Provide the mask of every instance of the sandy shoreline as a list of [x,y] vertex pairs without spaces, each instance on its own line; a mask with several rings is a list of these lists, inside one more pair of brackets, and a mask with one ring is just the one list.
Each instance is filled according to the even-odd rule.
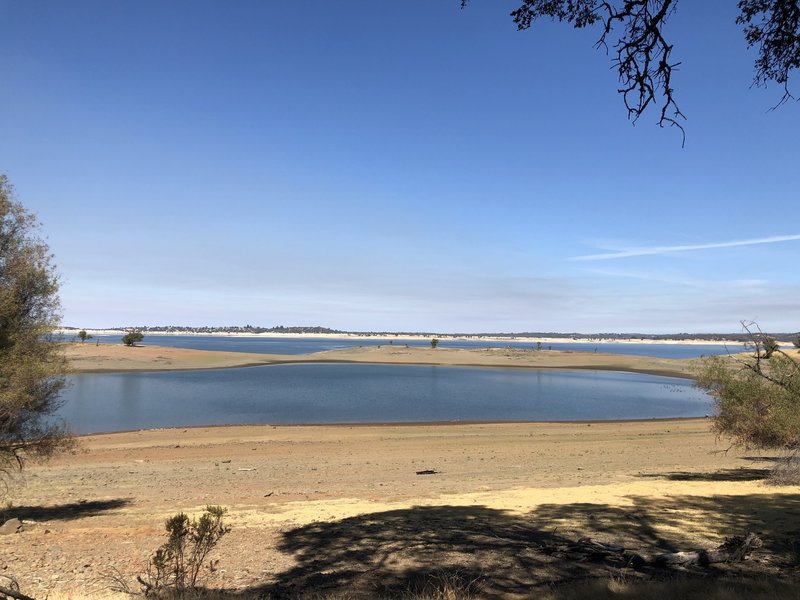
[[692,359],[674,359],[595,352],[581,352],[550,350],[539,351],[505,348],[485,348],[465,349],[404,347],[389,345],[354,347],[302,355],[288,355],[211,351],[155,346],[127,347],[123,345],[101,344],[65,344],[65,352],[75,373],[184,370],[195,370],[298,363],[346,363],[447,366],[452,367],[491,367],[537,369],[583,369],[624,371],[691,378]]

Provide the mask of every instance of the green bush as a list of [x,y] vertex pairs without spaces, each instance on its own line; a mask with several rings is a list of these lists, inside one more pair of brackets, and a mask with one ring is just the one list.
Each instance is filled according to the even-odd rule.
[[780,351],[766,359],[757,355],[750,361],[741,361],[719,356],[704,358],[699,361],[695,373],[698,385],[711,393],[715,400],[714,431],[731,439],[735,444],[746,447],[782,449],[800,449],[800,364]]
[[143,341],[144,335],[139,331],[131,331],[122,336],[122,342],[127,346],[132,346],[139,342]]
[[224,525],[222,521],[228,509],[218,506],[207,506],[205,512],[197,519],[190,519],[185,513],[179,513],[167,519],[165,525],[168,540],[151,557],[147,573],[143,576],[138,577],[144,596],[152,598],[182,596],[197,589],[198,578],[206,558],[222,537],[230,531],[230,527]]

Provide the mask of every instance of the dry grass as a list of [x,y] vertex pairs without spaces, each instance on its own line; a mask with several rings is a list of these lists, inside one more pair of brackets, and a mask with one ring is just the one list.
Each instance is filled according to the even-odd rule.
[[[536,588],[526,597],[532,600],[747,600],[800,600],[800,587],[791,582],[766,579],[720,578],[689,579],[654,582],[626,581],[623,577],[579,582],[548,588]],[[452,578],[443,579],[433,578],[425,589],[407,592],[398,596],[381,596],[375,600],[478,600],[485,597],[475,582],[464,583]],[[364,600],[364,595],[343,593],[301,595],[296,600]]]
[[[652,582],[628,581],[623,577],[578,582],[546,588],[534,588],[526,598],[533,600],[771,600],[800,600],[800,587],[790,581],[741,578],[697,578]],[[399,595],[372,597],[376,600],[479,600],[486,597],[481,592],[480,585],[475,582],[466,582],[456,577],[434,577],[421,589],[408,591]],[[256,596],[210,591],[205,591],[197,594],[184,596],[169,596],[175,600],[201,599],[213,600],[255,600]],[[364,600],[364,594],[344,591],[326,594],[300,594],[295,600]],[[92,598],[107,600],[130,600],[142,596],[122,593],[110,593],[106,595],[93,595]],[[75,600],[86,597],[81,594],[63,595],[48,595],[49,600]]]
[[542,594],[532,594],[530,598],[540,600],[576,600],[590,598],[594,600],[800,600],[800,587],[789,582],[761,579],[706,578],[655,582],[631,582],[615,579],[604,581],[583,582],[552,589]]
[[793,454],[778,462],[770,474],[767,481],[770,485],[781,486],[796,485],[800,485],[800,456]]

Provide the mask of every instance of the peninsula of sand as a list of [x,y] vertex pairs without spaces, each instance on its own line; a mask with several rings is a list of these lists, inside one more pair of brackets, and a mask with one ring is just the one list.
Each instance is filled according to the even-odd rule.
[[507,367],[534,369],[585,369],[625,371],[683,377],[690,377],[693,359],[674,359],[595,352],[583,352],[564,350],[539,351],[509,348],[426,348],[389,345],[353,347],[300,355],[269,354],[200,350],[148,345],[128,347],[121,344],[72,344],[65,345],[65,351],[74,371],[87,373],[94,372],[146,371],[213,369],[289,363],[359,363],[413,365],[433,365],[457,367]]

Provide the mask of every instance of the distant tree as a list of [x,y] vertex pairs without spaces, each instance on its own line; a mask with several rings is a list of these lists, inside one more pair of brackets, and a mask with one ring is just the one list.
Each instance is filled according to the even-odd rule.
[[771,346],[769,337],[764,334],[753,324],[742,324],[751,339],[752,354],[746,360],[735,357],[717,356],[703,358],[698,362],[696,374],[698,385],[711,392],[715,399],[716,410],[713,420],[713,427],[719,434],[731,438],[735,444],[747,447],[800,450],[800,364],[778,348],[774,348],[767,354],[763,348]]
[[141,331],[135,330],[126,333],[122,338],[122,342],[127,346],[133,346],[137,343],[143,341],[144,335]]
[[[665,32],[667,22],[676,9],[678,0],[522,0],[521,5],[510,13],[519,30],[525,30],[542,18],[566,22],[577,28],[598,26],[600,33],[596,46],[607,50],[612,47],[612,62],[618,74],[620,85],[618,91],[622,96],[630,120],[636,122],[650,105],[659,105],[659,125],[677,126],[683,133],[683,128],[679,121],[685,119],[675,99],[672,78],[673,72],[680,64],[673,56],[673,46]],[[739,0],[736,23],[742,26],[747,47],[757,47],[758,53],[755,62],[754,85],[762,88],[772,81],[784,87],[778,106],[793,97],[789,90],[790,73],[800,66],[800,3],[796,0]],[[470,0],[461,0],[462,9]]]
[[59,394],[65,384],[66,361],[61,352],[59,343],[52,333],[60,322],[60,305],[58,295],[58,279],[48,247],[37,234],[38,222],[14,197],[13,188],[4,175],[0,175],[0,478],[23,466],[24,460],[44,458],[69,445],[70,439],[64,427],[53,420],[52,415],[59,406]]
[[763,350],[764,358],[771,358],[772,356],[780,347],[776,339],[768,336],[762,336],[759,342],[760,342],[761,350]]
[[87,333],[86,330],[81,330],[77,333],[77,337],[80,339],[81,343],[84,343],[87,339],[91,339],[92,336]]
[[431,348],[434,349],[438,347],[439,341],[437,338],[432,338],[431,341]]
[[799,349],[800,349],[800,336],[794,338],[793,342],[792,342],[795,347]]

